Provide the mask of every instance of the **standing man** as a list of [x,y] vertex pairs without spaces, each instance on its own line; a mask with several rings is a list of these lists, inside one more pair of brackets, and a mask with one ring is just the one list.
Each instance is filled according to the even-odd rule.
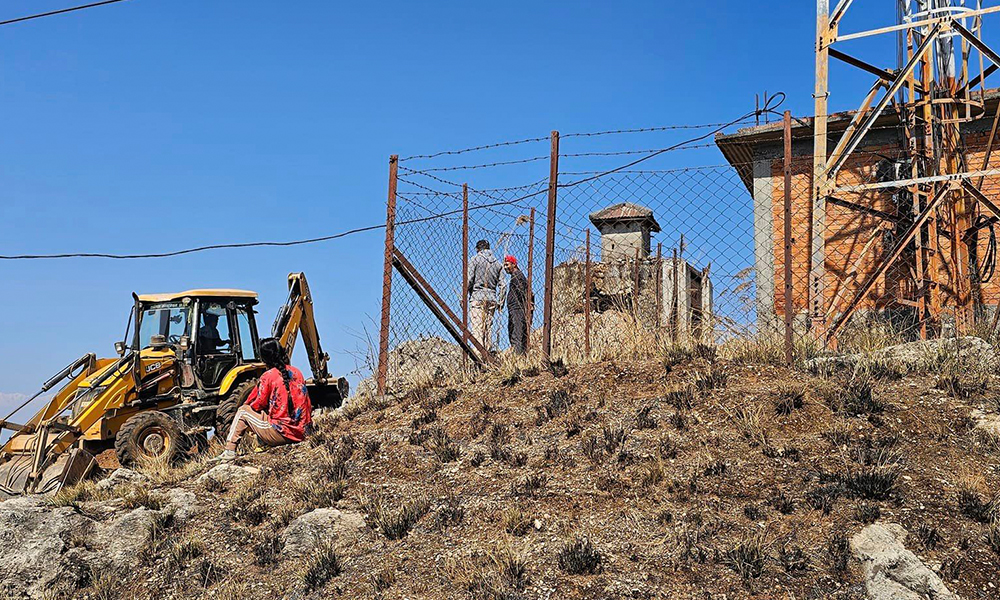
[[506,302],[508,313],[508,324],[509,344],[517,355],[525,355],[527,348],[527,338],[528,326],[526,318],[529,294],[527,280],[524,274],[518,269],[516,257],[509,255],[504,258],[503,268],[510,275],[509,289],[507,293]]
[[492,253],[489,243],[485,240],[479,240],[476,244],[477,254],[470,259],[468,267],[468,287],[466,291],[471,302],[470,317],[470,325],[473,333],[488,351],[493,351],[492,337],[491,333],[494,313],[498,305],[498,284],[502,290],[501,271],[501,264]]

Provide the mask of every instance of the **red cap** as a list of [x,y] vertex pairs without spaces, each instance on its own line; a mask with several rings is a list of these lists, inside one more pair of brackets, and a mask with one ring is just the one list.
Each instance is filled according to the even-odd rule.
[[504,262],[508,262],[511,263],[516,266],[517,262],[516,258],[512,255],[508,255],[506,256],[505,257]]

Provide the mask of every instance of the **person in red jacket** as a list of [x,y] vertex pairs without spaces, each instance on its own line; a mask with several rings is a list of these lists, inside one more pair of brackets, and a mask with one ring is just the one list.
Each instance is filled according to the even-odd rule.
[[261,376],[257,385],[250,393],[245,404],[239,407],[228,433],[225,450],[217,457],[218,462],[235,460],[237,446],[244,433],[250,428],[264,445],[273,447],[303,441],[312,428],[311,404],[303,375],[298,369],[289,365],[284,349],[275,338],[266,338],[260,341],[261,358],[269,369]]

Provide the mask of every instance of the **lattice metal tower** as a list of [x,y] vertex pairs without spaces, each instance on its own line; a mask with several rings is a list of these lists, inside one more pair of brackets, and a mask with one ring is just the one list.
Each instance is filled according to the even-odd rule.
[[[968,331],[983,314],[983,300],[980,285],[979,230],[1000,219],[1000,208],[981,191],[984,177],[1000,175],[1000,170],[988,168],[1000,110],[995,112],[984,158],[972,165],[963,138],[963,124],[985,117],[985,81],[1000,65],[1000,56],[982,41],[983,16],[1000,12],[1000,6],[983,7],[981,0],[896,0],[897,23],[870,30],[842,35],[838,29],[855,0],[840,0],[831,13],[828,0],[817,0],[817,32],[811,254],[809,289],[811,323],[819,339],[834,346],[840,331],[890,269],[907,271],[912,285],[896,302],[915,308],[923,337],[939,333],[943,322],[952,314],[958,331]],[[838,182],[838,176],[881,116],[897,112],[904,148],[891,181],[868,186],[893,191],[896,202],[894,243],[885,247],[865,281],[852,291],[845,309],[834,314],[825,292],[825,212],[827,200],[849,187]],[[828,62],[831,57],[875,75],[876,81],[836,143],[831,146],[827,128]],[[842,52],[842,42],[878,35],[897,35],[897,69],[885,69]]]

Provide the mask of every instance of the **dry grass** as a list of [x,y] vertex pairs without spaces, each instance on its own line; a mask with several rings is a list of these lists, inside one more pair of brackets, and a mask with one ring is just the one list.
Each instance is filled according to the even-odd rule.
[[725,409],[729,415],[741,436],[753,447],[761,446],[766,447],[769,445],[767,433],[762,423],[764,412],[762,405],[752,404],[746,404],[729,409]]

